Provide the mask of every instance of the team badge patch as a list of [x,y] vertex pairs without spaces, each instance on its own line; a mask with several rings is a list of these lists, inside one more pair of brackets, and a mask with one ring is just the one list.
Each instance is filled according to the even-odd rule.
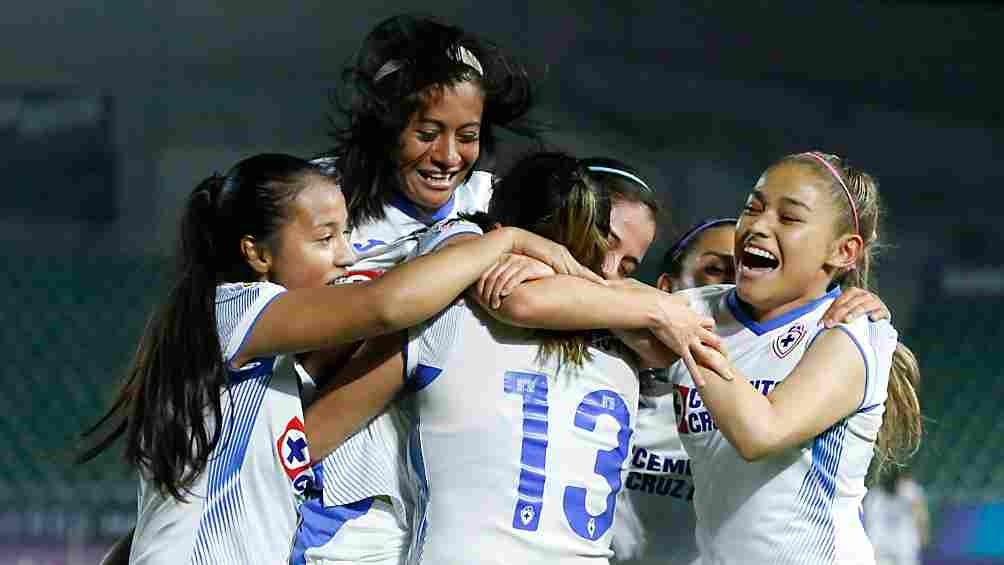
[[312,480],[312,474],[310,470],[310,457],[303,424],[299,417],[294,417],[288,422],[284,432],[280,436],[276,445],[277,451],[282,467],[298,492],[302,492]]
[[778,336],[774,341],[772,345],[773,351],[779,358],[783,358],[789,354],[802,340],[805,336],[807,332],[803,324],[799,323],[790,327],[785,333]]

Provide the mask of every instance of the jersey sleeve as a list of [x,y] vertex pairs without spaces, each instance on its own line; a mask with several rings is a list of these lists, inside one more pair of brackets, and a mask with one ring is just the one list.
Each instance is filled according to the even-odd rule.
[[[892,356],[898,342],[898,333],[888,320],[881,320],[873,323],[865,315],[849,323],[842,323],[833,327],[832,331],[842,331],[852,340],[862,357],[865,365],[865,385],[858,411],[865,411],[884,403],[886,399],[888,382],[892,364]],[[821,328],[813,340],[826,330]]]
[[267,282],[258,283],[234,283],[217,286],[216,305],[217,328],[224,360],[228,363],[236,356],[251,333],[256,322],[269,303],[285,291],[285,287]]
[[409,329],[405,351],[405,377],[408,387],[414,390],[420,390],[433,382],[445,368],[451,350],[459,345],[460,329],[462,320],[467,308],[462,302],[457,302],[433,318],[424,323]]
[[480,236],[484,233],[477,224],[463,219],[448,219],[433,225],[424,232],[419,238],[417,247],[415,251],[415,256],[427,255],[440,249],[452,238],[462,235],[475,235]]

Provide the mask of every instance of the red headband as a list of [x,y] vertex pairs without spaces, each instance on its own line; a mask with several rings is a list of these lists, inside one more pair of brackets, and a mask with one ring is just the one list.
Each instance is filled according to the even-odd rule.
[[807,152],[802,154],[813,158],[817,160],[826,167],[833,176],[838,180],[846,195],[852,212],[854,223],[855,233],[860,235],[859,219],[855,201],[847,185],[838,170],[821,154],[817,152]]

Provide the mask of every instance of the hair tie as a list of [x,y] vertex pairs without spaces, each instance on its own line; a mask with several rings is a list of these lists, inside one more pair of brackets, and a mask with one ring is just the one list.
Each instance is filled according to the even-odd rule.
[[848,200],[851,209],[854,222],[855,233],[860,235],[860,230],[858,212],[854,199],[847,185],[839,172],[823,155],[818,152],[806,152],[801,155],[812,157],[823,164],[839,183],[843,190]]
[[643,187],[647,191],[651,192],[651,188],[640,178],[638,176],[623,170],[610,167],[595,165],[590,165],[585,168],[589,171],[605,173],[617,175],[631,180]]
[[475,55],[468,49],[462,45],[458,45],[457,52],[459,62],[460,62],[474,69],[480,76],[484,76],[483,67]]
[[[475,55],[468,49],[461,45],[457,45],[455,49],[447,53],[450,58],[471,68],[478,73],[479,76],[484,76],[483,67]],[[407,65],[407,61],[400,59],[390,59],[383,64],[373,76],[373,83],[379,82],[386,77],[398,71]]]
[[405,61],[398,59],[391,59],[384,63],[375,74],[373,78],[373,82],[376,83],[380,81],[387,76],[398,71],[406,65]]

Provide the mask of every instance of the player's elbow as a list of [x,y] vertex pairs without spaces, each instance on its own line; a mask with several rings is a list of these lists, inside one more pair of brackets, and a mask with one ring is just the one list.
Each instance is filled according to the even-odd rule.
[[751,442],[740,442],[736,447],[737,451],[742,459],[747,462],[755,462],[763,459],[766,455],[766,451],[755,444]]
[[374,336],[392,333],[412,326],[422,321],[424,317],[415,314],[420,309],[412,306],[421,302],[410,287],[398,285],[399,286],[381,289],[379,294],[380,298],[371,307],[371,323]]
[[741,458],[747,462],[754,462],[759,461],[776,453],[775,441],[769,429],[758,428],[751,429],[737,439],[734,445]]
[[524,292],[517,288],[514,292],[504,299],[498,311],[500,317],[508,324],[520,327],[533,328],[541,327],[541,317],[546,318],[545,304],[531,292]]

